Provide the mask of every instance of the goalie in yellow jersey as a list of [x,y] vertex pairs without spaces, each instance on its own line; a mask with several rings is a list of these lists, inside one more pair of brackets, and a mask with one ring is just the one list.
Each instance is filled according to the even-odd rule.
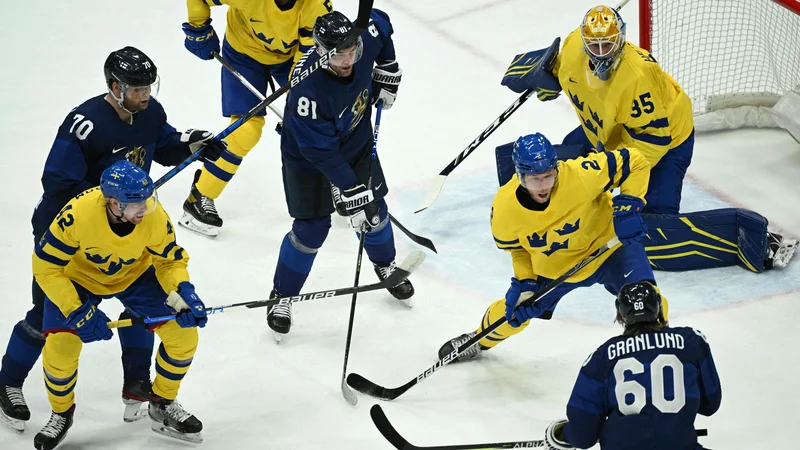
[[[187,0],[188,21],[183,24],[186,48],[201,59],[208,60],[213,59],[213,53],[219,53],[253,86],[266,96],[268,85],[273,86],[273,79],[280,87],[288,82],[294,64],[314,45],[312,33],[316,18],[333,10],[331,0]],[[261,137],[265,121],[263,111],[242,125],[227,138],[228,148],[217,161],[206,164],[196,174],[190,193],[183,207],[185,213],[178,223],[189,229],[207,236],[216,236],[223,223],[214,203],[238,169],[243,159],[256,145]],[[221,68],[222,116],[231,118],[231,124],[259,103],[259,99],[225,68]],[[228,5],[226,30],[220,53],[220,39],[211,24],[210,6]]]
[[43,353],[44,379],[52,409],[50,420],[34,438],[35,447],[40,450],[53,449],[62,441],[73,422],[78,363],[83,343],[112,339],[108,318],[99,307],[102,300],[115,296],[134,314],[141,317],[163,316],[177,313],[167,302],[179,309],[176,319],[153,325],[151,330],[158,334],[161,340],[156,359],[156,375],[148,410],[153,430],[164,435],[192,442],[201,442],[202,423],[193,415],[185,411],[175,399],[182,380],[189,368],[198,343],[197,327],[204,327],[207,320],[204,304],[196,294],[187,270],[188,255],[176,242],[174,229],[167,214],[157,201],[152,180],[142,168],[126,160],[119,160],[102,172],[100,185],[78,195],[63,208],[36,246],[32,259],[34,276],[46,295],[42,330],[46,337]]
[[650,261],[655,269],[676,271],[739,265],[756,272],[787,265],[797,246],[797,241],[768,230],[768,219],[752,211],[733,208],[680,214],[680,204],[684,177],[691,162],[694,144],[694,126],[691,101],[678,83],[662,69],[652,54],[625,40],[626,25],[618,11],[603,5],[591,8],[585,15],[580,26],[567,36],[559,53],[559,38],[549,48],[516,55],[501,83],[518,93],[534,88],[542,101],[557,99],[563,89],[578,116],[580,126],[566,136],[557,150],[560,159],[581,156],[596,151],[636,148],[647,160],[651,168],[643,217],[650,231],[643,241]]
[[[601,283],[615,297],[625,283],[645,281],[655,285],[655,279],[640,241],[647,232],[641,217],[649,175],[649,166],[645,157],[635,149],[622,148],[616,151],[596,153],[587,157],[559,162],[553,145],[542,135],[538,133],[521,137],[515,142],[512,157],[517,175],[498,190],[493,202],[491,228],[497,247],[511,253],[514,276],[504,299],[497,300],[489,306],[477,331],[463,334],[445,343],[439,350],[439,357],[443,358],[487,327],[504,316],[509,320],[458,357],[458,361],[471,359],[524,329],[532,318],[550,319],[560,299],[574,289]],[[516,307],[522,293],[534,293],[575,266],[613,238],[615,233],[623,245],[610,249],[530,306]],[[662,307],[664,323],[668,317],[668,306],[664,298]],[[620,193],[612,198],[610,191],[619,187]]]

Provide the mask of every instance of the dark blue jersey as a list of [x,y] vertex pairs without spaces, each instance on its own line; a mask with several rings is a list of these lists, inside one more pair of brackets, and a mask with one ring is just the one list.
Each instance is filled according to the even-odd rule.
[[[387,15],[379,10],[373,10],[370,24],[362,34],[363,50],[361,59],[355,63],[350,77],[339,77],[330,73],[325,69],[319,69],[292,89],[288,95],[281,139],[281,149],[284,163],[292,166],[297,170],[305,170],[323,173],[330,182],[343,189],[355,186],[358,182],[352,167],[371,147],[373,137],[370,100],[372,89],[372,73],[375,62],[395,61],[394,47],[391,38],[393,31]],[[302,64],[307,67],[319,58],[316,52]]]
[[165,111],[158,101],[151,97],[148,108],[135,114],[133,123],[129,124],[121,120],[113,106],[106,101],[104,94],[88,100],[70,112],[61,125],[47,158],[42,176],[43,196],[33,215],[32,222],[35,237],[45,231],[62,207],[71,199],[81,192],[98,185],[103,171],[117,160],[126,159],[139,165],[149,172],[153,160],[163,165],[176,165],[191,154],[188,145],[180,142],[180,133],[168,123]]
[[682,450],[699,449],[693,421],[698,413],[709,416],[718,410],[721,400],[721,385],[709,347],[703,334],[689,327],[665,328],[659,332],[649,332],[633,336],[620,336],[610,339],[590,356],[581,369],[567,407],[569,423],[563,434],[570,444],[578,448],[591,448],[599,439],[602,450]]

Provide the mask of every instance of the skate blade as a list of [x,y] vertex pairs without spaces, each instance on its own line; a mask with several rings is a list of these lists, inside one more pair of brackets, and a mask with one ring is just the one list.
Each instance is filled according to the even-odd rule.
[[187,442],[198,444],[204,442],[201,433],[182,433],[161,423],[152,421],[151,426],[152,431],[167,437]]
[[187,229],[201,235],[208,237],[216,237],[219,232],[219,228],[204,224],[201,223],[195,220],[194,217],[189,214],[184,212],[184,214],[178,222],[182,226]]
[[0,421],[8,426],[15,431],[19,433],[24,432],[25,428],[25,421],[19,419],[15,419],[10,417],[6,415],[0,410]]
[[276,343],[276,344],[280,344],[282,340],[283,336],[285,336],[285,334],[276,332],[273,331],[273,337]]
[[785,268],[788,264],[797,249],[798,245],[798,241],[793,239],[785,238],[781,242],[779,248],[773,257],[773,266],[779,268]]
[[409,298],[407,299],[398,299],[401,304],[402,304],[409,309],[413,309],[414,301],[413,303],[413,298]]
[[149,416],[148,415],[148,403],[134,400],[130,399],[123,399],[123,403],[125,404],[125,409],[123,415],[123,421],[127,423],[135,422]]

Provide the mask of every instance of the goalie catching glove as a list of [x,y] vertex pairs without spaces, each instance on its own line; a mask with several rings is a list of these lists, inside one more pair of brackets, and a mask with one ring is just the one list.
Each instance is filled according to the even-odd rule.
[[550,47],[517,55],[509,66],[500,84],[508,87],[516,93],[522,93],[530,88],[536,91],[540,101],[554,100],[560,95],[561,89],[559,81],[552,73],[558,54],[560,43],[560,38],[556,38]]
[[380,224],[380,220],[377,203],[375,202],[372,190],[366,188],[365,184],[359,184],[351,188],[341,192],[341,197],[350,220],[351,226],[357,231],[370,231]]
[[392,62],[377,65],[373,70],[372,77],[372,93],[371,104],[376,105],[378,101],[383,101],[383,109],[387,110],[391,108],[396,98],[398,89],[402,75],[402,71],[397,62]]

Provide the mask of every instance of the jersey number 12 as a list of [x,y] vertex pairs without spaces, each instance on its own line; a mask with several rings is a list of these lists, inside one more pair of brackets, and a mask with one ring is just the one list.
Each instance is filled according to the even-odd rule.
[[[677,413],[682,409],[686,402],[683,365],[676,355],[670,354],[659,354],[650,365],[651,389],[652,404],[662,413]],[[634,380],[625,381],[625,373],[630,372],[635,375],[644,373],[644,365],[634,357],[621,359],[615,364],[614,373],[616,381],[615,394],[619,411],[624,415],[634,415],[640,413],[646,404],[648,395],[646,388]],[[664,369],[668,367],[672,370],[673,378],[673,396],[672,400],[666,399]],[[629,405],[626,400],[627,395],[632,395],[633,401]]]

